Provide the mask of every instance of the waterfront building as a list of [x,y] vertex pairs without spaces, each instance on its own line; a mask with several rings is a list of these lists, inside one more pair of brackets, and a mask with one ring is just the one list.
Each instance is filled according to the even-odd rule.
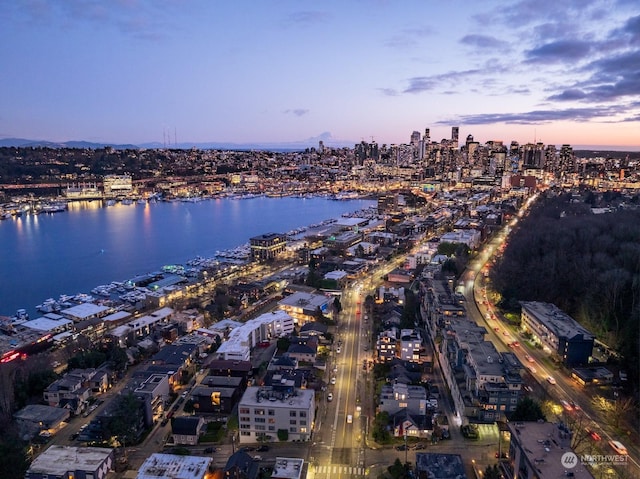
[[250,238],[251,259],[261,261],[273,260],[285,251],[287,243],[285,234],[268,233]]
[[103,179],[103,188],[104,196],[109,198],[119,196],[126,196],[132,193],[133,189],[132,177],[129,175],[105,175]]
[[540,302],[521,302],[522,309],[521,318],[521,324],[523,329],[532,335],[532,339],[543,346],[543,350],[550,354],[556,354],[565,365],[570,366],[587,364],[593,351],[594,337],[590,332],[576,321],[553,304]]

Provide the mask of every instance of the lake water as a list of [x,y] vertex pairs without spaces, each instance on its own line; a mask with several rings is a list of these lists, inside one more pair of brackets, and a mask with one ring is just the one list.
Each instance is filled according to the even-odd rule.
[[215,253],[247,243],[250,237],[266,233],[283,233],[371,206],[374,202],[367,200],[336,201],[325,198],[279,198],[258,197],[247,199],[216,199],[192,203],[182,202],[162,202],[104,207],[100,201],[70,203],[69,211],[53,214],[28,215],[0,221],[0,315],[13,315],[18,308],[25,308],[32,318],[39,316],[34,307],[49,297],[57,299],[61,294],[89,293],[96,286],[129,279],[137,275],[159,270],[165,264],[182,264],[198,256],[213,257]]

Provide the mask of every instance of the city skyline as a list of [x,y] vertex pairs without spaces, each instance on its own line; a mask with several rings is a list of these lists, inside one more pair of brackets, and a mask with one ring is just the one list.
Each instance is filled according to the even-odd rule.
[[6,37],[0,58],[6,67],[0,83],[4,95],[0,118],[0,138],[24,138],[57,142],[80,140],[118,144],[251,143],[268,144],[300,143],[342,146],[372,140],[382,144],[409,143],[411,132],[430,128],[432,141],[450,138],[452,125],[460,128],[460,141],[473,134],[475,141],[532,142],[580,147],[640,150],[640,9],[630,0],[567,1],[445,2],[328,1],[318,5],[295,2],[240,2],[164,1],[41,0],[30,2],[3,2],[0,27]]

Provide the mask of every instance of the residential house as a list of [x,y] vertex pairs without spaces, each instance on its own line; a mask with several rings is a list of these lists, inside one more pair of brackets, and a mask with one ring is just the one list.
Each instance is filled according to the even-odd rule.
[[204,419],[200,416],[179,416],[172,419],[171,424],[171,429],[174,443],[177,445],[189,445],[193,446],[198,444],[198,440],[205,426]]

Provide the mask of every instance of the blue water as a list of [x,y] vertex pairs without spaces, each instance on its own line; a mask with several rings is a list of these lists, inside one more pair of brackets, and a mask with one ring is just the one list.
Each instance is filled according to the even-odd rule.
[[100,201],[71,203],[68,211],[54,214],[31,215],[0,221],[0,315],[13,315],[18,308],[25,308],[32,318],[38,315],[34,307],[49,297],[57,298],[62,294],[88,293],[96,286],[129,279],[137,275],[159,270],[164,264],[183,264],[196,256],[213,257],[215,253],[247,243],[250,237],[270,232],[283,233],[373,205],[369,200],[334,201],[324,198],[276,198],[258,197],[249,199],[215,199],[195,203],[164,202],[103,207]]

